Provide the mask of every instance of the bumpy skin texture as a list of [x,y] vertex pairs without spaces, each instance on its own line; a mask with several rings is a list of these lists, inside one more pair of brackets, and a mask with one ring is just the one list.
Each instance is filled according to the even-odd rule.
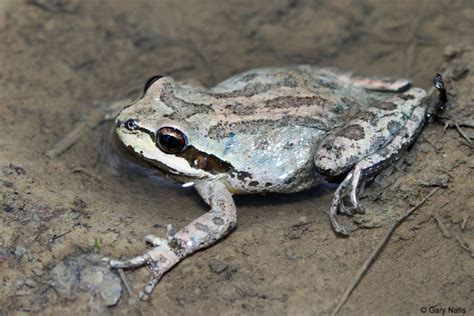
[[[358,199],[358,192],[364,183],[398,157],[403,150],[414,140],[423,126],[426,109],[424,89],[410,88],[410,81],[402,79],[396,80],[359,76],[333,69],[303,65],[277,68],[255,69],[230,78],[211,89],[180,84],[169,77],[158,78],[148,89],[142,98],[122,111],[116,122],[116,131],[123,143],[136,156],[179,180],[195,187],[206,202],[211,206],[211,210],[175,234],[171,232],[167,239],[149,236],[145,239],[155,247],[145,254],[126,261],[108,260],[113,268],[132,267],[148,264],[153,276],[140,297],[147,298],[162,275],[183,258],[197,250],[210,245],[220,239],[236,225],[236,212],[231,193],[296,192],[323,182],[345,177],[335,193],[330,213],[333,226],[338,233],[348,234],[348,230],[337,222],[337,213],[363,212],[363,208]],[[164,152],[158,132],[163,129],[177,132],[185,143],[183,148],[173,153]]]

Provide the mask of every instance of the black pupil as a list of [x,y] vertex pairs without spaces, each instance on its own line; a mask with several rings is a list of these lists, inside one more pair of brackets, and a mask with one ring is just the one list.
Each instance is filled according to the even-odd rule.
[[176,149],[183,145],[182,144],[177,138],[171,135],[164,134],[160,136],[160,143],[165,147],[169,149]]
[[156,140],[156,144],[160,149],[166,153],[170,154],[174,154],[180,152],[185,148],[186,144],[186,138],[184,134],[179,130],[172,127],[163,127],[158,131]]

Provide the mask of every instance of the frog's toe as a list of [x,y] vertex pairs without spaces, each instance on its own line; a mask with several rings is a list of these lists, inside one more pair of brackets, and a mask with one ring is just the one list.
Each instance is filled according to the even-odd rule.
[[143,301],[147,301],[150,300],[151,296],[152,293],[157,284],[160,280],[161,279],[161,275],[155,275],[152,271],[152,276],[151,276],[149,281],[148,282],[139,294],[139,299]]
[[337,219],[337,211],[335,212],[331,210],[331,212],[330,217],[333,228],[336,232],[337,233],[346,236],[348,236],[350,233],[349,229],[345,226],[340,224],[339,223]]
[[364,214],[366,213],[366,209],[364,205],[363,204],[359,202],[356,206],[353,207],[353,212],[357,214]]
[[340,234],[345,236],[349,235],[349,229],[338,222],[337,217],[338,213],[341,212],[352,214],[352,210],[344,205],[344,193],[351,178],[353,174],[349,173],[344,180],[335,191],[330,211],[330,219],[333,227],[336,232]]
[[144,289],[140,292],[139,297],[142,300],[148,300],[154,288],[164,274],[177,263],[179,258],[170,246],[168,245],[166,240],[152,235],[148,235],[144,238],[147,242],[159,245],[154,247],[142,255],[125,260],[116,260],[108,258],[104,258],[103,261],[107,263],[109,267],[115,269],[136,268],[145,265],[147,266],[151,274],[150,278]]
[[151,234],[144,236],[144,241],[156,247],[164,245],[168,243],[168,240],[156,236]]
[[142,266],[146,263],[148,259],[148,255],[141,255],[143,256],[138,256],[125,260],[117,260],[109,258],[105,258],[101,259],[111,268],[114,269],[133,268]]
[[350,216],[352,216],[354,214],[352,205],[348,205],[345,200],[347,199],[343,199],[340,204],[339,207],[339,213],[344,214]]
[[344,215],[352,216],[355,214],[365,214],[366,212],[365,206],[360,202],[358,201],[355,203],[350,202],[344,203],[347,199],[347,197],[343,203],[341,203],[339,213],[346,214]]

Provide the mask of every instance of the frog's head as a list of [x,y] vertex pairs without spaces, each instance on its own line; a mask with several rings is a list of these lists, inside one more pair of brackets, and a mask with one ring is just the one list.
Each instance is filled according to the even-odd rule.
[[116,133],[123,144],[138,158],[181,180],[187,181],[197,179],[204,179],[215,178],[217,174],[231,170],[231,166],[212,155],[207,154],[193,147],[194,130],[182,118],[186,111],[186,107],[181,100],[175,97],[174,92],[180,86],[170,77],[155,76],[148,80],[145,86],[143,97],[123,110],[116,119]]

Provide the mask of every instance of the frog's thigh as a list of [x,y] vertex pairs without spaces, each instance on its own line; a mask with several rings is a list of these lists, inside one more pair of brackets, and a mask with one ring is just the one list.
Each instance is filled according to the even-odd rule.
[[349,84],[363,88],[368,90],[394,92],[401,92],[405,91],[410,88],[411,84],[410,80],[406,79],[396,79],[385,77],[366,76],[355,74],[352,72],[342,71],[338,69],[334,68],[322,68],[321,71],[324,74],[329,75],[334,77],[338,80],[344,83]]
[[378,173],[385,168],[392,162],[398,158],[400,153],[414,141],[424,124],[425,116],[425,108],[420,106],[415,109],[407,123],[391,142],[386,146],[358,162],[351,171],[352,175],[351,180],[351,192],[350,196],[353,207],[357,208],[359,204],[357,191],[364,179]]
[[354,168],[347,174],[345,178],[339,186],[334,195],[330,212],[330,218],[333,226],[336,231],[345,235],[349,234],[347,228],[339,224],[337,220],[337,214],[342,205],[342,199],[346,191],[349,187],[350,194],[349,194],[352,206],[352,210],[357,210],[363,207],[359,204],[358,195],[358,190],[363,180],[377,173],[384,168],[391,162],[397,159],[401,151],[414,141],[421,130],[425,119],[425,108],[421,106],[414,110],[410,118],[406,124],[393,140],[385,147],[366,157],[356,164]]
[[322,174],[332,177],[338,177],[348,172],[353,166],[364,158],[386,146],[399,134],[404,131],[408,121],[410,121],[414,115],[415,109],[420,108],[424,111],[425,107],[421,105],[426,94],[423,89],[413,88],[402,94],[394,95],[369,107],[360,113],[344,127],[337,131],[327,136],[321,143],[315,154],[314,161],[317,170]]

